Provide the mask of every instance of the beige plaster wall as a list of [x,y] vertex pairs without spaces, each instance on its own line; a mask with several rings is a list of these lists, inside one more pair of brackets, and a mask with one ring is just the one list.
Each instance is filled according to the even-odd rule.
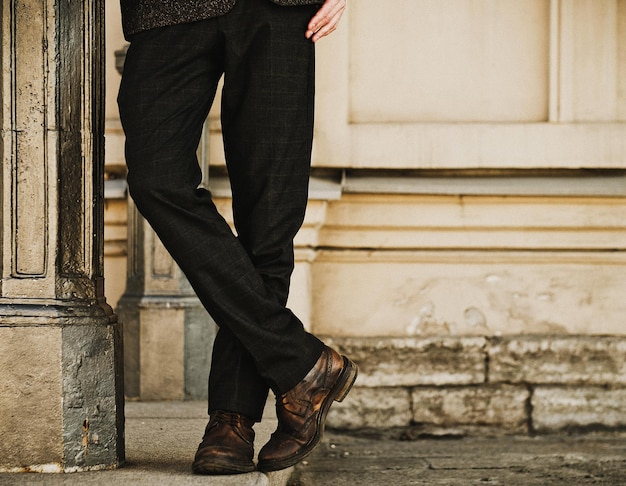
[[[539,170],[549,187],[554,169],[585,175],[580,169],[626,170],[626,0],[387,0],[351,1],[340,29],[319,44],[314,166],[342,171],[367,169],[372,177],[384,181],[385,171],[414,169],[447,176],[471,173]],[[517,190],[513,174],[511,196],[430,196],[427,190],[415,191],[400,178],[375,190],[350,191],[339,180],[340,199],[312,202],[303,232],[297,237],[298,261],[290,303],[316,333],[346,335],[495,334],[542,333],[623,334],[626,232],[623,218],[626,195],[623,185],[613,194],[575,189],[569,194],[542,193],[513,197]],[[113,99],[120,76],[110,67],[112,52],[122,46],[116,1],[107,0],[108,43],[107,160],[109,167],[123,167],[122,138]],[[113,203],[108,210],[107,294],[113,305],[124,288],[123,205]],[[210,116],[210,164],[224,165],[217,107]],[[228,199],[218,202],[228,212]]]
[[490,335],[540,333],[575,334],[624,334],[623,316],[626,311],[626,302],[621,296],[626,288],[626,253],[614,249],[623,248],[626,241],[625,198],[497,196],[368,195],[344,195],[341,200],[329,203],[324,224],[319,233],[318,245],[322,247],[312,267],[313,328],[315,332],[332,335]]

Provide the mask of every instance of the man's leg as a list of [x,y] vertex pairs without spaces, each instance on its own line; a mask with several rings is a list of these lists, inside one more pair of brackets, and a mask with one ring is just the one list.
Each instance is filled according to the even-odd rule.
[[[217,48],[223,37],[215,32],[198,30],[195,23],[192,36],[186,26],[155,30],[140,36],[141,42],[131,45],[119,99],[121,117],[127,137],[127,155],[129,188],[138,208],[151,224],[187,277],[200,299],[222,328],[228,329],[249,354],[260,376],[278,395],[277,410],[280,426],[263,450],[263,470],[270,470],[287,467],[308,454],[319,441],[328,409],[333,400],[343,400],[356,376],[356,366],[327,347],[313,336],[305,332],[301,323],[277,298],[255,267],[247,251],[217,212],[208,192],[198,188],[200,173],[195,156],[201,123],[209,107],[215,80],[214,73],[223,53],[237,45]],[[225,411],[212,416],[196,462],[200,472],[213,473],[250,470],[252,437],[250,424],[243,416]],[[225,442],[219,451],[225,454],[224,470],[215,461],[218,455],[209,453],[210,464],[203,464],[203,450],[210,451],[223,432],[225,441],[235,440],[238,430],[245,445],[237,441],[238,451],[233,459]],[[202,84],[212,93],[207,99],[201,95]],[[245,26],[230,25],[246,37]],[[241,52],[236,49],[227,55],[237,56]],[[262,0],[245,0],[260,5]]]
[[187,277],[202,302],[221,327],[227,327],[253,358],[255,366],[263,380],[279,394],[295,386],[315,363],[324,347],[318,339],[304,331],[301,322],[277,301],[255,268],[244,248],[217,211],[208,192],[198,188],[201,177],[195,154],[202,124],[211,103],[216,81],[221,71],[224,48],[223,36],[215,26],[218,19],[152,30],[138,35],[131,44],[128,54],[119,98],[121,118],[127,138],[126,147],[129,189],[139,210],[147,219]]
[[[316,7],[278,7],[268,2],[244,1],[222,20],[226,34],[226,69],[222,103],[222,124],[227,163],[232,189],[235,224],[239,239],[266,285],[280,305],[286,305],[294,263],[293,240],[303,221],[307,202],[313,125],[314,69],[314,45],[302,35]],[[250,356],[230,332],[221,328],[215,342],[209,389],[209,410],[235,410],[259,420],[265,403],[267,388],[258,373]]]

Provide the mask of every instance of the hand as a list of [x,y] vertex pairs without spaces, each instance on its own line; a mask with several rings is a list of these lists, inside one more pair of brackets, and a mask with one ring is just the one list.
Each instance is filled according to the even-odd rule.
[[336,29],[346,7],[346,0],[326,0],[322,6],[317,12],[308,25],[308,29],[305,34],[306,38],[310,39],[314,42],[331,33]]

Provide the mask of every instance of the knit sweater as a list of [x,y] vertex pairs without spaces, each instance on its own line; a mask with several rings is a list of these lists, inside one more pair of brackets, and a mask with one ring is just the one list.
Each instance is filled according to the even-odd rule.
[[[121,0],[122,23],[124,34],[127,39],[135,33],[153,28],[200,20],[225,14],[233,7],[237,0]],[[270,0],[277,4],[285,6],[323,3],[323,0]]]

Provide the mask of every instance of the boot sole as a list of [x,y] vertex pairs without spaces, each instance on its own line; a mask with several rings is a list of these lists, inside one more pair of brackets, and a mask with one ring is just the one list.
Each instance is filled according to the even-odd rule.
[[192,473],[199,475],[230,475],[248,473],[256,471],[253,463],[249,464],[241,464],[241,465],[225,463],[221,463],[212,461],[209,463],[204,464],[200,461],[192,465]]
[[325,430],[325,420],[333,401],[342,402],[349,393],[355,382],[358,374],[358,366],[345,356],[342,356],[344,362],[344,366],[335,384],[322,404],[316,421],[318,427],[315,435],[309,444],[302,449],[296,454],[280,460],[273,461],[259,462],[257,469],[262,472],[270,472],[285,469],[296,464],[311,454],[319,443]]

